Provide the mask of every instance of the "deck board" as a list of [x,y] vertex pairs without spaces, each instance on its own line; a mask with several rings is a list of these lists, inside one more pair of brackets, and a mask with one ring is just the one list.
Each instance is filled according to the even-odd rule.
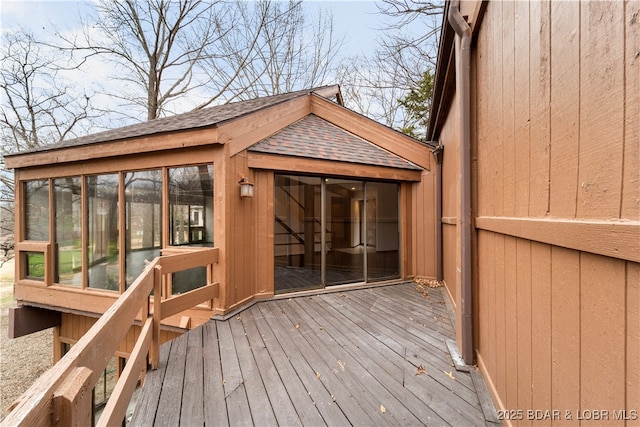
[[140,393],[134,414],[131,421],[132,425],[153,425],[156,414],[165,374],[172,342],[168,342],[160,348],[158,368],[145,378],[145,393]]
[[187,335],[188,339],[186,357],[186,366],[191,367],[185,370],[183,388],[185,390],[181,408],[180,419],[186,421],[191,425],[204,425],[204,408],[203,371],[202,345],[203,333],[203,328],[199,328]]
[[412,283],[260,302],[225,321],[214,320],[162,346],[159,370],[148,372],[131,425],[374,425],[486,425],[481,405],[469,373],[455,371],[445,343],[445,339],[455,339],[455,333],[443,297],[442,289],[429,289],[429,298],[425,299]]
[[203,398],[204,408],[205,425],[225,425],[228,421],[228,416],[223,385],[222,371],[216,322],[209,322],[202,326],[203,332],[203,384],[204,394]]

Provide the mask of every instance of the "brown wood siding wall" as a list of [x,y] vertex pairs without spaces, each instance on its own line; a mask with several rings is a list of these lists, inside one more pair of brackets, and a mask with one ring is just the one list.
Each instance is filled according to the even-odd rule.
[[[61,324],[55,337],[54,347],[59,348],[64,343],[73,345],[97,322],[97,318],[68,313],[62,313]],[[136,325],[132,325],[127,334],[120,344],[116,352],[116,356],[128,358],[140,333],[140,326]],[[162,343],[169,341],[181,335],[181,333],[167,330],[161,330],[160,337]]]
[[[460,192],[458,183],[459,151],[459,120],[458,111],[455,107],[447,117],[440,134],[440,141],[444,148],[442,164],[442,210],[443,258],[443,280],[454,305],[458,306],[459,301],[458,282],[459,278],[456,267],[459,263],[457,247],[459,240],[459,229],[458,225],[459,211],[458,201]],[[457,92],[453,97],[452,105],[458,105],[459,101]]]
[[[473,52],[475,86],[473,155],[475,159],[473,200],[476,219],[474,302],[474,335],[479,364],[501,409],[524,409],[525,419],[514,424],[532,424],[526,417],[527,409],[562,410],[559,425],[567,412],[609,410],[609,420],[600,420],[598,424],[615,423],[613,410],[640,410],[640,268],[635,251],[640,213],[640,1],[525,2],[490,1]],[[574,246],[562,247],[545,232],[527,239],[501,226],[515,219],[528,221],[533,231],[543,223],[561,220],[581,221],[577,229],[557,227],[564,239],[581,241]],[[602,222],[624,220],[631,237],[615,234],[610,238],[596,230]],[[458,138],[444,128],[441,135],[445,143],[454,147]],[[457,216],[446,196],[453,184],[445,185],[445,215]],[[446,163],[445,183],[457,172],[457,164]],[[445,231],[445,266],[458,256],[448,251]],[[457,116],[455,100],[449,118]],[[445,162],[454,150],[445,150]],[[626,425],[640,425],[637,418]],[[603,252],[601,245],[612,247]]]
[[[415,231],[405,238],[411,241],[411,253],[403,253],[404,258],[410,256],[413,262],[407,265],[405,276],[414,276],[435,279],[436,275],[435,218],[435,166],[434,171],[423,171],[421,182],[412,185],[411,197],[403,200],[402,209],[411,209],[410,217]],[[435,161],[431,163],[435,165]]]
[[[272,171],[249,169],[246,150],[230,157],[228,162],[226,191],[227,197],[226,213],[227,263],[226,310],[231,310],[255,298],[272,296],[274,287],[273,230],[273,206],[274,176]],[[245,175],[254,186],[254,198],[241,198],[238,180]]]

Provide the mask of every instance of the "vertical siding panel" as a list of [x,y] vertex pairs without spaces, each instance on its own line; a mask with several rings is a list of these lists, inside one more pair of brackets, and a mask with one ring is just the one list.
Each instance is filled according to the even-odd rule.
[[495,242],[494,252],[495,256],[495,272],[496,294],[495,304],[496,320],[496,345],[495,349],[496,353],[496,387],[505,405],[507,396],[506,360],[510,349],[506,349],[506,312],[509,308],[506,303],[505,288],[505,239],[504,235],[498,234],[494,234]]
[[[253,219],[253,214],[257,201],[254,190],[254,197],[241,199],[239,195],[239,185],[236,185],[237,188],[235,197],[240,201],[242,211],[241,222],[235,225],[237,235],[241,236],[241,247],[236,249],[236,253],[237,259],[242,260],[242,290],[241,299],[243,300],[251,296],[254,290],[253,277],[254,279],[253,270],[256,266],[251,256],[252,252],[251,249],[254,248],[254,238],[256,235],[256,223]],[[247,175],[248,179],[255,184],[255,175],[250,173],[247,163],[247,152],[245,151],[236,157],[238,170]]]
[[[517,248],[516,252],[517,262],[517,272],[516,276],[517,290],[517,303],[514,307],[517,315],[517,346],[518,350],[517,361],[518,375],[517,408],[527,410],[532,408],[532,393],[531,389],[532,377],[531,369],[532,355],[532,303],[531,299],[532,293],[531,246],[531,241],[517,238]],[[523,425],[532,425],[526,416]]]
[[477,308],[474,307],[475,312],[479,317],[478,325],[479,331],[479,337],[476,343],[477,350],[486,365],[486,357],[493,349],[489,344],[489,338],[490,328],[487,313],[483,310],[490,310],[489,301],[489,290],[491,285],[488,278],[489,261],[488,256],[488,245],[487,232],[478,231],[478,272],[477,281],[478,285],[477,294]]
[[575,218],[577,189],[579,133],[579,108],[580,92],[578,79],[580,55],[579,46],[580,2],[552,2],[551,41],[551,122],[550,203],[550,214],[556,217]]
[[504,309],[506,313],[506,317],[505,322],[506,332],[503,339],[506,341],[506,371],[507,391],[506,398],[507,408],[514,409],[519,409],[518,404],[518,354],[520,349],[518,345],[518,323],[517,312],[519,308],[517,304],[517,292],[516,253],[517,249],[516,244],[516,238],[511,236],[505,236],[504,240],[505,274],[504,284],[505,288],[505,302]]
[[[491,138],[489,134],[492,127],[485,124],[490,121],[487,116],[487,106],[492,99],[488,78],[491,74],[489,47],[491,42],[490,33],[486,29],[491,28],[491,24],[485,21],[478,34],[476,43],[475,68],[476,76],[477,98],[473,104],[476,114],[476,122],[475,133],[477,137],[476,141],[477,171],[477,191],[473,194],[491,194],[493,182],[491,178],[490,161],[491,152],[490,147]],[[493,215],[492,208],[492,199],[488,197],[474,197],[477,204],[476,212],[478,216]],[[488,14],[485,19],[490,20]]]
[[[425,223],[424,228],[424,234],[425,238],[423,241],[425,257],[425,267],[426,275],[434,278],[436,274],[435,263],[435,226],[436,222],[435,201],[435,170],[432,172],[428,172],[425,177],[425,184],[423,201],[424,219]],[[410,204],[410,199],[406,201]]]
[[493,47],[492,49],[494,62],[492,67],[493,77],[492,83],[494,102],[492,103],[491,118],[495,127],[493,149],[493,164],[494,190],[492,196],[494,199],[494,215],[499,216],[504,216],[504,196],[503,131],[504,126],[502,114],[504,109],[502,103],[503,95],[502,70],[502,55],[498,53],[503,51],[502,40],[503,36],[502,31],[502,12],[503,2],[491,2],[489,3],[496,8],[494,15],[496,20],[493,29]]
[[257,252],[255,256],[258,268],[253,273],[257,292],[261,293],[274,291],[274,249],[273,224],[274,220],[273,205],[273,194],[274,188],[273,173],[268,171],[258,171],[256,174],[256,186],[259,192],[256,192],[258,206],[254,213],[256,220]]
[[60,336],[66,338],[67,338],[71,337],[72,333],[72,329],[74,322],[74,316],[70,314],[66,313],[62,313],[62,319],[60,331]]
[[[640,377],[640,263],[627,262],[626,289],[626,400],[626,411],[636,410],[640,412]],[[640,417],[635,420],[631,420],[626,424],[629,426],[640,426]]]
[[624,84],[625,90],[624,96],[625,102],[625,117],[624,126],[625,130],[624,141],[624,172],[622,188],[622,202],[620,218],[640,220],[640,166],[640,119],[640,67],[640,1],[627,1],[626,5],[625,22],[626,35],[625,58],[625,80]]
[[484,121],[479,123],[479,129],[486,129],[486,140],[484,141],[486,157],[486,167],[484,171],[489,189],[486,197],[481,197],[486,200],[487,215],[494,216],[497,214],[496,207],[495,193],[497,180],[495,178],[496,171],[495,162],[495,150],[497,126],[493,125],[498,118],[495,113],[496,109],[495,82],[495,59],[498,55],[493,54],[496,43],[496,36],[495,32],[496,24],[494,8],[498,6],[494,1],[487,4],[487,10],[480,31],[480,35],[485,34],[486,41],[484,49],[486,50],[485,59],[486,73],[480,74],[483,78],[482,84],[487,87],[487,103],[477,107],[482,109],[483,113],[482,117]]
[[[424,218],[423,214],[425,203],[425,197],[426,191],[424,183],[420,183],[418,188],[420,193],[420,200],[416,207],[416,213],[417,223],[420,230],[424,230]],[[423,237],[417,240],[417,253],[421,254],[418,260],[418,268],[422,275],[425,271],[425,259],[426,255],[425,250],[425,242]]]
[[[532,408],[544,411],[552,408],[551,395],[551,372],[552,368],[551,347],[552,328],[551,295],[551,246],[531,241],[531,303],[531,320],[532,330],[531,343],[532,351],[531,376]],[[535,425],[548,425],[548,421],[540,420]]]
[[529,1],[530,13],[530,38],[529,42],[530,54],[530,96],[530,112],[531,118],[530,129],[529,210],[529,215],[533,217],[543,217],[548,213],[549,195],[550,118],[549,104],[550,100],[550,30],[549,13],[550,5],[549,1]]
[[530,118],[529,103],[530,83],[529,62],[530,58],[529,45],[529,2],[514,2],[515,8],[515,56],[514,60],[515,66],[514,82],[515,94],[514,124],[515,128],[514,140],[515,148],[515,188],[514,192],[515,202],[515,216],[527,217],[529,208],[529,200],[530,134]]
[[[625,310],[620,308],[625,307],[625,261],[582,252],[581,257],[581,287],[580,291],[581,313],[581,379],[580,402],[581,410],[591,410],[600,408],[608,410],[624,408],[625,404],[625,353],[620,350],[625,348]],[[601,425],[610,424],[604,420],[600,420]],[[606,393],[601,392],[606,386]]]
[[624,3],[616,1],[591,1],[583,4],[581,11],[580,119],[580,143],[577,218],[618,218],[620,213],[623,152],[624,124],[624,24]]
[[229,256],[227,261],[230,274],[228,278],[227,292],[228,302],[231,306],[240,300],[238,286],[241,284],[239,274],[240,267],[242,263],[236,256],[239,244],[238,239],[241,237],[236,234],[236,228],[239,221],[238,216],[241,215],[239,208],[239,200],[237,189],[238,182],[236,161],[236,157],[228,157],[229,167],[227,171],[226,184],[227,209],[229,209],[228,225],[229,229],[229,237],[228,248]]
[[[551,292],[552,308],[552,338],[552,408],[556,408],[562,411],[571,411],[574,415],[578,409],[580,390],[580,340],[580,259],[579,252],[559,247],[552,247],[552,288]],[[563,416],[560,420],[554,421],[553,425],[564,425],[570,423]]]
[[415,189],[413,192],[413,202],[411,206],[411,214],[415,223],[416,234],[411,243],[413,248],[411,260],[411,264],[415,270],[414,271],[416,275],[423,276],[423,272],[422,265],[424,254],[420,246],[422,242],[420,231],[422,227],[422,222],[421,224],[422,217],[419,215],[420,207],[425,196],[424,193],[424,183],[413,184]]
[[496,315],[498,308],[496,301],[496,274],[495,251],[495,242],[496,238],[494,233],[486,232],[488,242],[487,249],[487,258],[486,262],[488,266],[487,279],[489,288],[488,297],[488,305],[485,310],[488,314],[489,335],[488,342],[489,353],[485,358],[492,380],[495,386],[497,369],[496,356],[496,352],[498,345],[497,326]]
[[84,317],[77,315],[73,315],[72,318],[72,328],[70,336],[73,340],[77,340],[79,338],[77,337],[81,335],[81,330],[83,326],[84,318]]
[[514,133],[515,83],[514,75],[515,71],[514,66],[514,2],[508,1],[502,3],[502,29],[503,33],[502,42],[502,82],[503,86],[502,93],[502,134],[503,168],[504,172],[503,181],[503,215],[513,217],[515,214],[516,163]]
[[457,227],[455,225],[445,224],[443,226],[443,272],[447,288],[452,298],[453,305],[457,305],[456,300],[456,231]]

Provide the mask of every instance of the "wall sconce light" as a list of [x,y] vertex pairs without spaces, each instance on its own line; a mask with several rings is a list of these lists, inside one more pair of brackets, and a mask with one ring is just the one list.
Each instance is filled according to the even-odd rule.
[[239,183],[240,185],[240,196],[243,197],[253,197],[254,193],[254,185],[248,181],[248,177],[244,176],[240,179]]

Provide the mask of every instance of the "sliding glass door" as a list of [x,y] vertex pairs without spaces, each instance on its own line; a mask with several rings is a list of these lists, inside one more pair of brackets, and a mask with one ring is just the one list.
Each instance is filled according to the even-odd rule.
[[399,223],[399,184],[383,182],[368,182],[360,180],[283,175],[275,174],[274,262],[275,266],[275,292],[286,292],[349,283],[370,282],[400,278]]
[[371,282],[385,280],[400,277],[400,253],[399,248],[400,244],[399,223],[399,185],[395,183],[375,182],[368,182],[366,187],[367,197],[366,213],[367,221],[367,257],[366,261],[367,269],[367,281]]
[[332,285],[365,281],[364,268],[365,238],[364,203],[364,182],[352,180],[334,179],[325,179],[325,187],[326,201],[325,212],[327,228],[326,233],[326,268],[325,285]]
[[276,291],[286,291],[317,287],[321,286],[321,188],[321,180],[317,177],[275,175],[275,204],[274,243],[275,281]]

